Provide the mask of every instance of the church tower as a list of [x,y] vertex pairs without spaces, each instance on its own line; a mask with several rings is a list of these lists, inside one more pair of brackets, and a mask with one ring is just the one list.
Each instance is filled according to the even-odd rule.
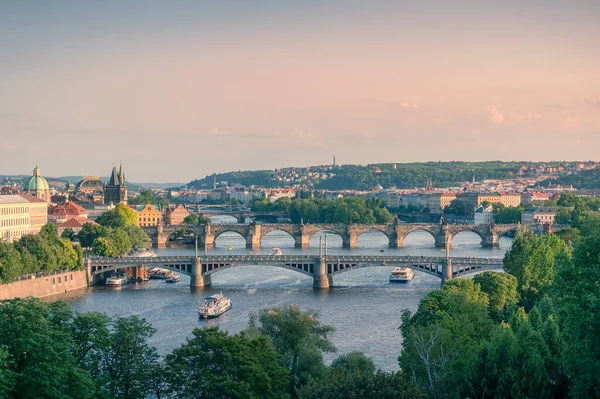
[[109,183],[105,186],[104,191],[104,200],[105,204],[117,204],[122,203],[126,204],[128,198],[127,189],[125,183],[125,177],[123,169],[121,164],[118,172],[114,165],[110,176]]

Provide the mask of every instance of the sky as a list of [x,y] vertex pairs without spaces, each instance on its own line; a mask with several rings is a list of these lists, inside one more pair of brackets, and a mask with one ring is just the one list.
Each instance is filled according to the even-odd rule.
[[126,0],[81,1],[1,0],[0,5],[0,174],[29,174],[36,164],[46,176],[83,175],[108,175],[113,165],[122,161],[130,182],[185,182],[217,172],[329,164],[335,154],[338,164],[451,160],[600,160],[600,0],[579,0],[418,0],[371,1],[257,0],[182,1]]

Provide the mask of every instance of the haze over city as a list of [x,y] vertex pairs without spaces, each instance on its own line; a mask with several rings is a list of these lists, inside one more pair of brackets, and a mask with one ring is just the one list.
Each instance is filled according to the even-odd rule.
[[330,163],[334,153],[340,163],[400,162],[435,160],[502,160],[596,159],[600,139],[600,3],[593,1],[433,1],[301,2],[200,1],[3,2],[0,7],[0,170],[5,174],[29,174],[37,164],[48,177],[76,174],[107,175],[112,164],[122,159],[131,181],[186,181],[215,172],[242,169],[262,169]]

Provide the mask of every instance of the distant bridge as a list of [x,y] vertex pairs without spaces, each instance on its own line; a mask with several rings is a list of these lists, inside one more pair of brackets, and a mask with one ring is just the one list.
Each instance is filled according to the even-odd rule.
[[435,247],[443,248],[452,246],[452,240],[455,235],[464,231],[470,231],[480,236],[482,247],[498,247],[500,238],[504,235],[515,230],[518,226],[513,224],[509,225],[441,224],[410,224],[400,223],[396,219],[395,223],[366,225],[358,224],[288,224],[284,223],[274,224],[225,224],[187,225],[143,227],[156,247],[164,247],[173,236],[178,233],[186,232],[197,236],[200,244],[207,248],[213,248],[216,240],[222,233],[231,232],[240,234],[246,241],[246,247],[250,249],[258,249],[261,245],[261,239],[267,234],[273,231],[280,231],[287,232],[294,240],[296,248],[307,248],[311,237],[320,231],[328,231],[338,235],[342,238],[342,246],[346,248],[356,248],[358,236],[368,231],[380,231],[387,237],[391,248],[400,248],[404,246],[404,240],[407,235],[415,231],[424,231],[432,235],[435,241]]
[[364,255],[330,255],[326,256],[304,255],[212,255],[199,257],[181,256],[166,256],[142,258],[138,257],[96,259],[87,258],[85,262],[90,282],[94,276],[123,268],[160,267],[191,276],[190,286],[195,287],[209,286],[212,282],[210,278],[212,274],[224,269],[247,265],[263,265],[284,268],[300,272],[313,278],[313,288],[329,288],[333,283],[333,276],[348,271],[366,267],[389,266],[403,266],[438,277],[443,281],[449,280],[455,277],[488,270],[499,269],[503,267],[502,259],[494,258],[454,258],[423,256],[386,256]]

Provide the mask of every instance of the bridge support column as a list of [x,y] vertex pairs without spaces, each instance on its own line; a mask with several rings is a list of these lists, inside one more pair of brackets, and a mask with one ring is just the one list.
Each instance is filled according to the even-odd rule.
[[442,263],[442,284],[446,281],[452,280],[453,276],[453,269],[452,260],[450,259],[445,259]]
[[389,237],[389,247],[392,248],[402,248],[404,245],[403,240],[404,242],[404,236],[403,236],[399,234],[395,234]]
[[261,247],[260,225],[255,223],[251,223],[248,227],[246,234],[246,248],[251,249],[260,249]]
[[443,231],[435,237],[435,247],[438,248],[452,248],[452,235]]
[[324,262],[320,262],[315,265],[315,271],[313,277],[313,288],[322,289],[328,289],[332,284],[332,278],[327,273],[327,264]]
[[293,238],[295,242],[294,246],[297,248],[307,248],[309,247],[310,235],[301,233],[299,234],[294,234]]
[[342,236],[342,247],[345,248],[356,248],[357,244],[357,235],[356,235],[352,233],[347,233]]
[[487,248],[492,248],[499,247],[499,240],[497,236],[497,234],[493,233],[491,234],[485,235],[481,242],[482,247]]
[[212,284],[211,275],[202,275],[202,264],[200,259],[197,259],[192,266],[192,272],[190,282],[190,287],[200,287],[209,286]]

